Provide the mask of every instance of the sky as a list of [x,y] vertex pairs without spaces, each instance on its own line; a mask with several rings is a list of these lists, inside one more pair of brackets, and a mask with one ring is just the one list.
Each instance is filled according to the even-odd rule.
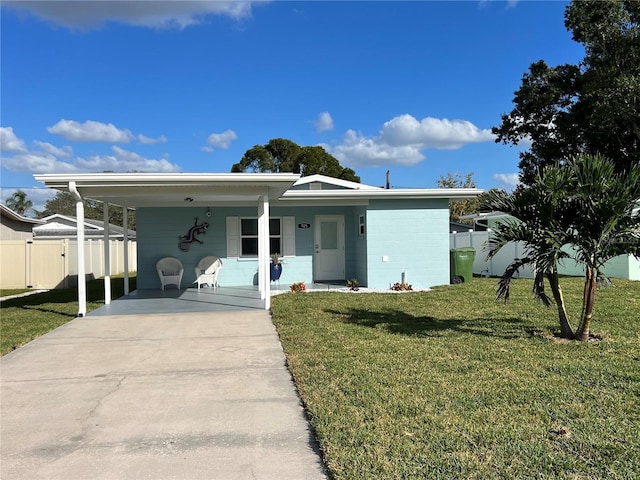
[[272,138],[287,138],[301,145],[321,145],[345,166],[354,169],[364,184],[383,186],[389,169],[392,188],[436,188],[438,179],[449,174],[472,174],[478,188],[513,188],[517,184],[519,152],[528,147],[497,144],[490,128],[500,125],[502,115],[513,110],[513,96],[530,64],[542,59],[550,65],[580,62],[585,53],[564,26],[565,1],[498,1],[386,2],[380,1],[250,2],[228,1],[2,1],[0,13],[0,197],[3,202],[20,188],[39,210],[54,194],[32,178],[38,173],[138,172],[228,172],[250,147],[266,144]]

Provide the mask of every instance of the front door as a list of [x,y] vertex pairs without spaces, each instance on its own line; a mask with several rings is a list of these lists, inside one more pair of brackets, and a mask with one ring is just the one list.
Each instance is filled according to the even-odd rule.
[[345,280],[344,217],[335,215],[331,216],[323,216],[315,216],[315,256],[314,281]]

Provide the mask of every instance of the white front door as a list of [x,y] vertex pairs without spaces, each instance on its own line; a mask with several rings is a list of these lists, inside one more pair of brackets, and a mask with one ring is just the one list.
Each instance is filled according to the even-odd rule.
[[315,216],[315,258],[314,281],[345,280],[344,218],[343,216],[331,215],[333,216]]

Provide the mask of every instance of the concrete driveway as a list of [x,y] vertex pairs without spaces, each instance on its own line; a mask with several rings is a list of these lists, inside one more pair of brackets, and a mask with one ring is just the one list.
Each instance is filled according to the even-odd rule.
[[189,479],[326,479],[322,463],[286,366],[283,351],[268,312],[260,309],[234,312],[92,316],[77,319],[1,358],[1,479],[21,479]]

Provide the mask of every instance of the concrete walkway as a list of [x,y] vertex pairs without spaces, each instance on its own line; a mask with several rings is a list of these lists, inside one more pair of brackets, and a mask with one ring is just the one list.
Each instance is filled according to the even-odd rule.
[[326,479],[319,454],[295,391],[277,334],[268,313],[260,309],[234,312],[92,316],[77,319],[1,358],[1,479],[35,479],[160,479]]

